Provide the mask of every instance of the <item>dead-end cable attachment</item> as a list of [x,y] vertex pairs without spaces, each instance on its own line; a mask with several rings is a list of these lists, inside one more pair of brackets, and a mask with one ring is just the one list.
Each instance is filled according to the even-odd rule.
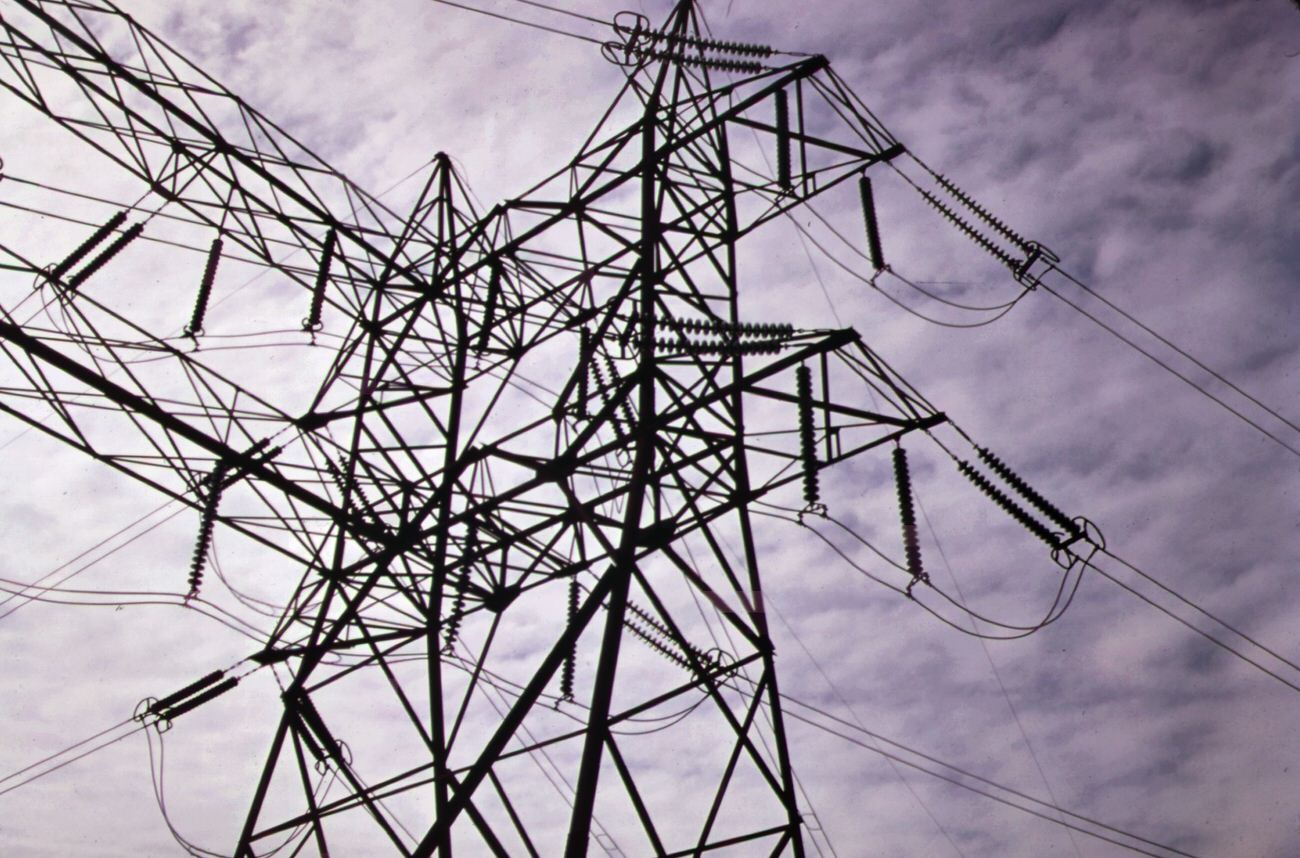
[[216,670],[198,679],[173,693],[158,699],[147,699],[138,706],[134,715],[135,720],[143,722],[146,717],[153,716],[160,732],[164,732],[170,728],[174,719],[231,690],[240,682],[240,676],[227,676],[225,670]]
[[671,48],[688,48],[700,51],[751,57],[767,58],[778,52],[769,46],[759,44],[720,40],[693,35],[689,35],[653,30],[646,16],[630,11],[622,11],[615,15],[612,26],[621,43],[614,43],[626,49],[645,48],[652,45],[661,45]]

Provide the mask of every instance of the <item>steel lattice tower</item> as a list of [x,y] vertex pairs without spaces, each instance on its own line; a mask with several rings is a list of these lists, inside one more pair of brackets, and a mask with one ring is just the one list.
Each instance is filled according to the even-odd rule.
[[[613,854],[805,854],[762,587],[754,511],[772,503],[817,510],[819,471],[945,420],[849,330],[810,330],[746,314],[736,245],[762,225],[904,151],[818,56],[770,66],[706,37],[688,0],[657,30],[623,25],[606,53],[627,67],[625,88],[573,161],[524,195],[477,212],[445,154],[435,158],[413,210],[393,213],[108,2],[6,1],[0,33],[0,84],[137,177],[158,211],[175,212],[212,243],[197,305],[188,330],[199,342],[216,264],[234,254],[275,271],[312,332],[331,331],[329,365],[292,407],[258,377],[242,377],[96,298],[93,286],[164,224],[125,212],[69,255],[5,246],[11,275],[30,278],[63,313],[54,327],[4,311],[0,332],[6,363],[2,410],[195,510],[200,530],[189,584],[200,594],[213,529],[239,533],[278,555],[302,577],[266,645],[241,669],[214,673],[144,708],[140,717],[166,723],[234,686],[246,671],[270,665],[289,678],[235,854],[252,857],[299,836],[304,852],[328,853],[334,830],[364,831],[397,854],[586,854],[592,841]],[[667,808],[650,788],[668,753],[712,790]],[[569,782],[572,802],[533,788],[538,752]],[[775,176],[738,169],[737,149],[774,152]],[[629,821],[638,839],[616,845],[600,819]],[[720,642],[701,621],[701,603],[717,613],[727,632]],[[812,111],[836,123],[804,123]]]

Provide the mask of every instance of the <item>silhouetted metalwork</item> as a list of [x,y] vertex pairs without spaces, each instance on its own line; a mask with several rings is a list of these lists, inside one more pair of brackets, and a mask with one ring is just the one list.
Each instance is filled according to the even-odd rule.
[[[56,330],[3,315],[0,344],[9,363],[0,409],[196,510],[200,528],[188,586],[197,596],[214,527],[239,533],[278,554],[303,577],[252,665],[287,671],[282,711],[235,850],[240,857],[271,852],[288,838],[326,855],[332,831],[365,828],[399,855],[450,855],[454,843],[472,853],[585,855],[593,842],[610,854],[804,854],[805,843],[760,580],[754,509],[801,496],[815,509],[820,471],[945,420],[849,330],[807,330],[745,316],[735,246],[757,228],[844,182],[860,178],[872,261],[884,268],[867,170],[904,152],[817,55],[770,67],[772,49],[705,39],[687,1],[656,31],[640,16],[621,17],[604,52],[626,69],[626,83],[611,111],[569,164],[522,195],[479,213],[445,155],[436,155],[412,211],[393,213],[109,3],[7,0],[2,25],[0,85],[107,155],[211,241],[186,335],[202,340],[219,259],[240,255],[297,287],[302,329],[329,338],[331,361],[307,396],[232,377],[97,300],[86,278],[155,225],[119,212],[50,269],[6,246],[14,266],[59,288],[66,326]],[[945,180],[952,206],[923,191],[938,210],[1022,277],[1039,257],[1018,262],[953,208],[963,206],[1027,255],[1032,249]],[[140,711],[166,722],[234,688],[242,673],[216,672]],[[679,755],[712,790],[667,805],[659,774],[666,755]],[[921,580],[919,553],[905,465],[899,475],[909,570]],[[1063,542],[963,463],[980,487],[1058,550]],[[733,151],[749,143],[777,158],[776,177],[738,170]],[[631,822],[638,842],[617,843],[600,818]]]

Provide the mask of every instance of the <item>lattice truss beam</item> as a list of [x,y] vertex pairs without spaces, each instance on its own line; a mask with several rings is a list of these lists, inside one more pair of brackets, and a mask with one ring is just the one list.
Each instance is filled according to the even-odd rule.
[[[848,330],[805,330],[744,315],[736,243],[764,224],[903,150],[819,57],[729,72],[624,41],[627,82],[601,124],[566,168],[488,212],[477,212],[445,155],[435,157],[412,210],[392,212],[109,3],[6,0],[0,25],[0,85],[123,167],[147,196],[63,257],[39,241],[5,242],[0,409],[196,509],[202,525],[190,591],[198,594],[211,529],[238,532],[279,554],[300,579],[256,661],[287,676],[282,710],[236,851],[263,855],[289,840],[311,854],[358,832],[398,854],[584,854],[593,842],[610,854],[803,853],[804,842],[761,591],[753,515],[767,506],[816,506],[818,471],[945,419]],[[291,375],[165,336],[185,319],[138,316],[112,303],[102,282],[188,242],[208,247],[201,294],[186,331],[199,343],[216,266],[233,260],[271,272],[278,301],[323,341]],[[704,790],[683,801],[659,782],[665,752],[690,761]],[[649,40],[663,47],[704,38],[688,2]],[[149,712],[167,721],[185,701],[163,701]],[[194,287],[168,281],[166,308]],[[776,152],[776,170],[758,169],[760,148]],[[700,605],[719,616],[723,635],[704,623]]]

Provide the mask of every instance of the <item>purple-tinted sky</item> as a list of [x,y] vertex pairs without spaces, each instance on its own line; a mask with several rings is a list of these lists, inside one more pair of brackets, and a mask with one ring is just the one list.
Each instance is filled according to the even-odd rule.
[[[1300,255],[1300,12],[1284,0],[1097,2],[718,2],[703,7],[716,36],[827,55],[840,75],[910,151],[1062,259],[1062,267],[1283,415],[1295,415]],[[862,577],[809,534],[778,522],[759,534],[785,692],[1013,788],[1201,856],[1274,856],[1300,853],[1298,693],[1229,655],[1098,575],[1087,575],[1068,614],[1027,639],[981,645]],[[741,262],[751,317],[816,326],[851,325],[934,403],[1066,510],[1097,522],[1114,552],[1290,659],[1300,661],[1298,454],[1268,439],[1041,289],[986,327],[948,328],[910,315],[826,258],[787,224],[777,222]],[[131,4],[140,20],[367,189],[380,193],[443,149],[452,154],[485,210],[565,163],[616,91],[621,76],[591,45],[419,0]],[[247,655],[247,641],[176,608],[85,609],[34,603],[0,621],[2,776],[126,717],[136,702]],[[914,772],[898,773],[879,756],[796,722],[789,742],[809,801],[838,855],[1131,855]],[[1,426],[0,579],[33,581],[156,506],[160,500],[10,423]],[[138,736],[0,798],[0,853],[19,855],[171,854],[176,849],[151,794],[145,743]],[[946,458],[917,450],[917,490],[939,542],[923,527],[923,550],[933,577],[987,615],[1030,623],[1050,600],[1057,572],[1042,547],[952,474]],[[195,842],[224,855],[234,840],[277,708],[275,685],[263,679],[180,722],[166,744],[170,821]],[[877,186],[886,251],[896,272],[962,304],[999,305],[1018,291],[886,171]],[[9,172],[138,196],[71,138],[0,94],[0,153]],[[177,590],[193,543],[193,517],[182,514],[76,579],[82,588]],[[826,482],[831,514],[894,548],[897,528],[886,457],[852,463]],[[1191,365],[1075,285],[1056,279],[1052,289],[1212,391],[1288,446],[1300,449],[1300,433]],[[940,304],[887,277],[879,287],[918,313],[957,325],[990,317]],[[856,199],[847,191],[818,201],[817,210],[848,237],[862,234]],[[600,27],[502,0],[489,8],[604,39]],[[1110,560],[1104,569],[1205,629],[1207,620]],[[808,215],[798,220],[846,266],[868,268]],[[39,248],[44,232],[1,211],[5,239]],[[230,564],[255,579],[257,561],[229,540]],[[0,306],[17,304],[32,284],[3,279]],[[865,569],[889,576],[874,555],[841,543]],[[250,310],[256,328],[282,309],[269,302]],[[587,2],[571,8],[606,18],[621,8]],[[1300,685],[1300,673],[1264,655],[1266,666]],[[669,7],[643,3],[653,21]]]

